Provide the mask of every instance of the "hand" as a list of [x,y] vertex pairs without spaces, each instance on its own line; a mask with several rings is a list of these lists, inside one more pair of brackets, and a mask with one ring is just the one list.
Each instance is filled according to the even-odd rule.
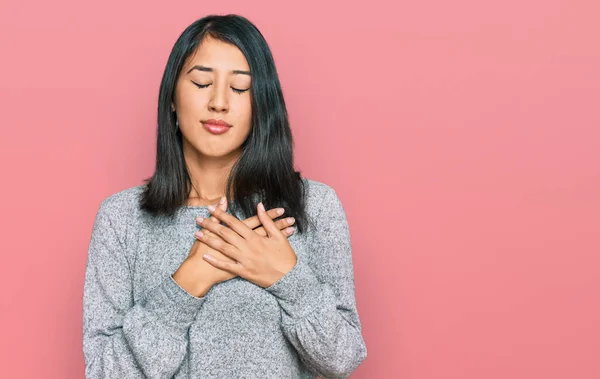
[[[184,261],[173,275],[173,279],[183,288],[193,296],[200,297],[204,296],[213,285],[231,279],[237,275],[218,269],[206,263],[201,257],[207,253],[219,255],[221,259],[228,260],[229,258],[212,249],[200,241],[196,240],[192,246],[188,255]],[[224,196],[217,206],[225,212],[227,208],[227,203]],[[212,222],[218,222],[217,218],[211,217]]]
[[[296,255],[288,241],[285,234],[280,230],[264,208],[263,204],[259,203],[257,209],[257,215],[267,234],[265,237],[260,235],[238,219],[228,214],[218,207],[209,207],[212,217],[201,221],[204,230],[210,230],[210,234],[201,232],[197,233],[198,238],[208,246],[226,256],[229,259],[223,259],[210,253],[203,254],[203,258],[213,266],[244,278],[264,288],[269,287],[280,279],[294,267],[297,261]],[[213,216],[225,224],[225,226],[213,221]]]
[[[187,258],[173,275],[174,280],[191,294],[198,297],[204,296],[213,285],[236,277],[237,275],[217,268],[202,259],[203,254],[210,254],[226,261],[234,261],[200,241],[198,239],[191,248]],[[263,236],[267,235],[265,230],[261,225],[258,216],[254,216],[241,221],[251,228],[253,228],[255,232]],[[277,226],[281,231],[288,236],[293,234],[294,230],[290,226],[296,221],[292,218],[288,218],[276,221]],[[284,208],[276,208],[268,211],[268,214],[273,218],[283,214]],[[217,207],[225,212],[228,206],[226,198],[224,196],[219,203]],[[219,223],[219,219],[211,215],[210,219],[212,222]],[[218,236],[207,230],[203,230],[204,233],[218,238]]]

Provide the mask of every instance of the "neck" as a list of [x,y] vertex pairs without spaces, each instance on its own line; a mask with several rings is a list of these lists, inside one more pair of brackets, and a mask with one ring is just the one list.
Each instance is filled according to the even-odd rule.
[[217,204],[220,198],[225,195],[227,181],[231,172],[233,166],[241,154],[241,150],[225,156],[216,157],[203,155],[191,149],[184,149],[184,157],[188,172],[192,183],[192,187],[188,195],[188,205],[213,205]]

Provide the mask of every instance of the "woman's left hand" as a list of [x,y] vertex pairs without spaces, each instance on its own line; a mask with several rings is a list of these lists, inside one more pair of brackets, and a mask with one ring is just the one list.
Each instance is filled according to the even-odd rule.
[[288,241],[288,237],[279,229],[265,210],[263,204],[259,202],[257,214],[268,236],[261,236],[238,219],[219,208],[209,207],[210,214],[225,224],[224,225],[205,218],[200,225],[215,235],[197,233],[197,238],[212,248],[233,259],[236,263],[221,261],[209,255],[204,255],[204,259],[217,268],[231,272],[263,288],[267,288],[279,280],[294,267],[297,261],[296,254]]

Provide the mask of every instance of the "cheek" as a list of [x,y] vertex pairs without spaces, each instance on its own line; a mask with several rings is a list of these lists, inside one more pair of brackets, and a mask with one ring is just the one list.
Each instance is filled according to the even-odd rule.
[[196,114],[201,110],[206,108],[209,99],[208,95],[209,91],[199,89],[193,85],[184,81],[183,81],[176,87],[176,97],[178,101],[178,107],[181,112]]
[[236,100],[236,105],[238,117],[239,122],[244,123],[248,127],[251,122],[252,116],[251,96],[244,96],[244,98]]
[[199,110],[206,109],[208,100],[206,97],[199,93],[195,93],[188,91],[183,91],[180,97],[179,106],[182,112],[188,112],[192,114],[197,114]]

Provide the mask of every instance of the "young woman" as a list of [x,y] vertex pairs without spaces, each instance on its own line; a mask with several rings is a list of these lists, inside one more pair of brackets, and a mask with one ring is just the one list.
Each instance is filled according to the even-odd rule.
[[349,230],[344,209],[333,187],[301,177],[294,169],[292,138],[285,104],[271,51],[258,29],[245,18],[235,15],[210,15],[194,22],[178,38],[167,61],[159,92],[156,173],[142,185],[125,189],[103,199],[97,212],[88,251],[83,302],[83,346],[87,378],[327,378],[346,378],[367,356],[355,302],[354,279]]

